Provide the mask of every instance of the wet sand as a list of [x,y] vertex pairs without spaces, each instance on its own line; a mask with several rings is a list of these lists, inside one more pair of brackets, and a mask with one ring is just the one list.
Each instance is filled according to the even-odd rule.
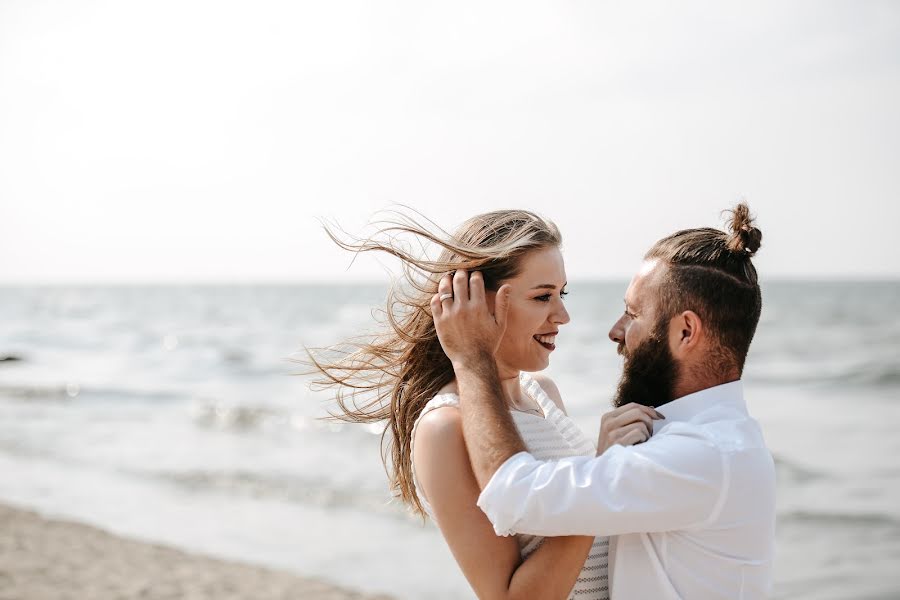
[[191,554],[173,548],[122,538],[83,524],[45,518],[36,513],[0,504],[0,600],[45,600],[97,598],[155,600],[159,599],[216,600],[244,599],[389,600],[386,596],[369,595],[342,589],[332,584],[279,571]]

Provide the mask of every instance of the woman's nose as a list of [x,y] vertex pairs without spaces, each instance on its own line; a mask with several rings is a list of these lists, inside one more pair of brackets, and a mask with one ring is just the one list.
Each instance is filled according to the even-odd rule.
[[553,322],[560,325],[570,323],[570,316],[564,305],[560,304],[560,306],[558,310],[554,316]]

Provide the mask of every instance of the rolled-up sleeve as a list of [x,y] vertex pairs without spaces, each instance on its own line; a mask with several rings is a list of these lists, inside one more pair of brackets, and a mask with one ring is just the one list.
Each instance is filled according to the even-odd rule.
[[575,457],[552,461],[540,461],[523,452],[512,456],[498,469],[480,495],[478,505],[491,521],[498,535],[526,534],[548,536],[573,535],[618,535],[628,533],[667,531],[698,526],[714,518],[720,509],[729,478],[729,458],[708,439],[692,431],[656,437],[641,445],[626,447],[615,445],[598,457]]

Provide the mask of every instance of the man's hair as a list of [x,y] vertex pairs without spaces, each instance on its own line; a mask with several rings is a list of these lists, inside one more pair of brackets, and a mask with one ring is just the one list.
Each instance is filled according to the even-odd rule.
[[645,256],[646,260],[657,259],[667,267],[658,284],[657,311],[659,318],[667,321],[679,313],[689,310],[696,312],[711,334],[713,346],[709,367],[724,369],[734,366],[740,374],[760,317],[762,300],[757,274],[751,260],[761,245],[762,233],[756,226],[746,203],[739,203],[730,213],[729,225],[730,233],[711,228],[703,228],[682,230],[658,241]]

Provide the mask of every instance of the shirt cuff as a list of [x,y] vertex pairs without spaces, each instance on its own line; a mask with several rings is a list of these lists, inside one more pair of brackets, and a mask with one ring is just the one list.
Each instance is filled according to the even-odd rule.
[[510,536],[516,533],[513,528],[518,520],[518,509],[522,504],[523,499],[512,497],[509,484],[519,470],[524,466],[538,462],[528,453],[523,451],[516,454],[507,459],[494,474],[479,496],[477,505],[485,514],[491,522],[497,536]]

